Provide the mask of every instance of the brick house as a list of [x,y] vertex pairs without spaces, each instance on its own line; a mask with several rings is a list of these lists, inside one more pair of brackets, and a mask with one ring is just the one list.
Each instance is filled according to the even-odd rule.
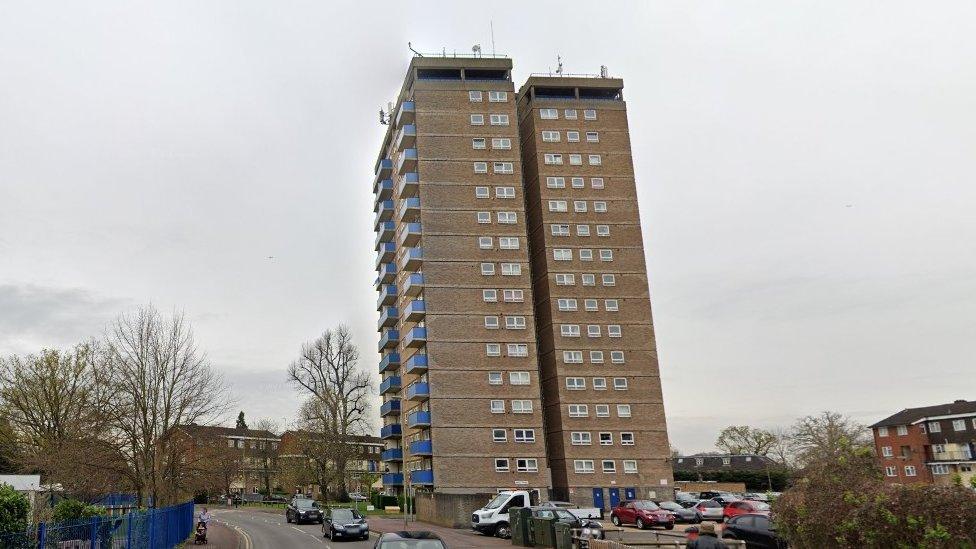
[[949,484],[958,473],[964,485],[968,485],[976,467],[976,401],[957,400],[952,403],[905,409],[871,425],[877,455],[886,482],[899,484],[920,483]]
[[[302,449],[304,437],[312,436],[308,432],[296,430],[288,430],[281,435],[278,456],[281,471],[280,482],[286,493],[300,493],[320,495],[320,490],[310,473],[310,460]],[[380,459],[385,445],[381,438],[369,436],[350,436],[347,444],[355,447],[354,456],[347,464],[347,490],[351,492],[359,491],[365,494],[369,490],[374,492],[382,489]],[[366,484],[373,474],[377,475],[371,484]]]
[[688,456],[680,456],[673,459],[673,472],[707,473],[721,471],[735,471],[764,472],[768,469],[777,468],[777,463],[765,456],[750,454],[696,454]]
[[179,460],[183,465],[183,469],[200,479],[190,487],[196,491],[207,491],[213,494],[228,492],[242,494],[257,494],[270,486],[272,492],[276,486],[278,472],[277,459],[279,436],[265,430],[191,424],[174,426],[168,434],[178,442],[174,447],[180,453]]

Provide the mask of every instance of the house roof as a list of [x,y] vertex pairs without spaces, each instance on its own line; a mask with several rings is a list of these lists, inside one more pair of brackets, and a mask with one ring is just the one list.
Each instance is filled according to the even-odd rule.
[[[774,461],[768,457],[754,454],[697,454],[688,456],[680,456],[673,458],[673,469],[677,471],[738,470],[765,470],[767,466],[775,465]],[[729,466],[724,464],[725,458],[730,460]],[[698,459],[702,459],[702,465],[697,464]]]
[[967,414],[976,414],[976,401],[957,400],[951,403],[922,407],[904,409],[886,418],[871,425],[871,428],[904,425],[908,425],[927,417]]
[[[385,444],[381,438],[373,436],[349,435],[348,440],[349,443],[371,444],[380,445]],[[297,437],[300,436],[312,436],[313,434],[304,430],[289,430],[282,433],[282,437],[289,435]]]
[[278,440],[281,438],[267,430],[251,429],[242,429],[218,426],[199,425],[191,422],[191,424],[179,425],[175,426],[174,429],[183,431],[193,437],[211,436],[228,437],[226,438],[239,437],[261,439]]
[[35,491],[40,490],[40,475],[0,475],[0,483],[9,485],[13,487],[15,491]]

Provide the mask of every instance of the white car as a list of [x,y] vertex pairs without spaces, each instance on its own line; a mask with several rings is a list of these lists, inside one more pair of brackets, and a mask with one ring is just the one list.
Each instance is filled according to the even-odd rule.
[[703,520],[713,520],[721,522],[724,518],[724,507],[716,501],[712,500],[701,500],[691,508],[696,510],[700,519]]
[[361,493],[358,492],[348,493],[349,498],[353,501],[366,501],[367,497]]

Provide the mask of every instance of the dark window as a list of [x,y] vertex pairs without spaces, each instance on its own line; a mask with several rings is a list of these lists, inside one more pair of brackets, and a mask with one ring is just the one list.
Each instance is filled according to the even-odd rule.
[[506,70],[478,69],[465,69],[465,78],[469,80],[508,80],[508,75]]
[[770,522],[768,517],[760,515],[753,517],[755,528],[762,530],[770,530]]
[[750,515],[741,515],[733,519],[735,527],[736,526],[749,528],[754,526],[754,516]]
[[435,69],[429,68],[427,69],[417,69],[417,77],[422,80],[426,79],[439,80],[461,80],[461,69]]

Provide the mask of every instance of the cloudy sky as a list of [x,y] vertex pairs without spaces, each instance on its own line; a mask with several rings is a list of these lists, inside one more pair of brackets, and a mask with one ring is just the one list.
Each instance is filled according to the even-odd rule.
[[158,2],[4,2],[0,8],[0,354],[29,352],[99,334],[114,315],[145,303],[185,310],[215,366],[225,373],[248,416],[287,420],[295,410],[296,394],[285,382],[284,369],[305,340],[342,321],[352,326],[370,371],[376,371],[371,172],[383,131],[376,113],[398,91],[409,57],[407,42],[424,51],[490,49],[489,20],[494,22],[496,50],[514,57],[516,83],[564,58],[566,72],[597,72],[601,64],[625,80],[667,411],[673,444],[686,451],[709,449],[720,427],[734,422],[773,427],[822,409],[840,410],[868,422],[905,407],[976,397],[976,184],[976,5],[970,2],[927,4],[912,2],[615,2],[615,10],[595,10],[593,2]]

